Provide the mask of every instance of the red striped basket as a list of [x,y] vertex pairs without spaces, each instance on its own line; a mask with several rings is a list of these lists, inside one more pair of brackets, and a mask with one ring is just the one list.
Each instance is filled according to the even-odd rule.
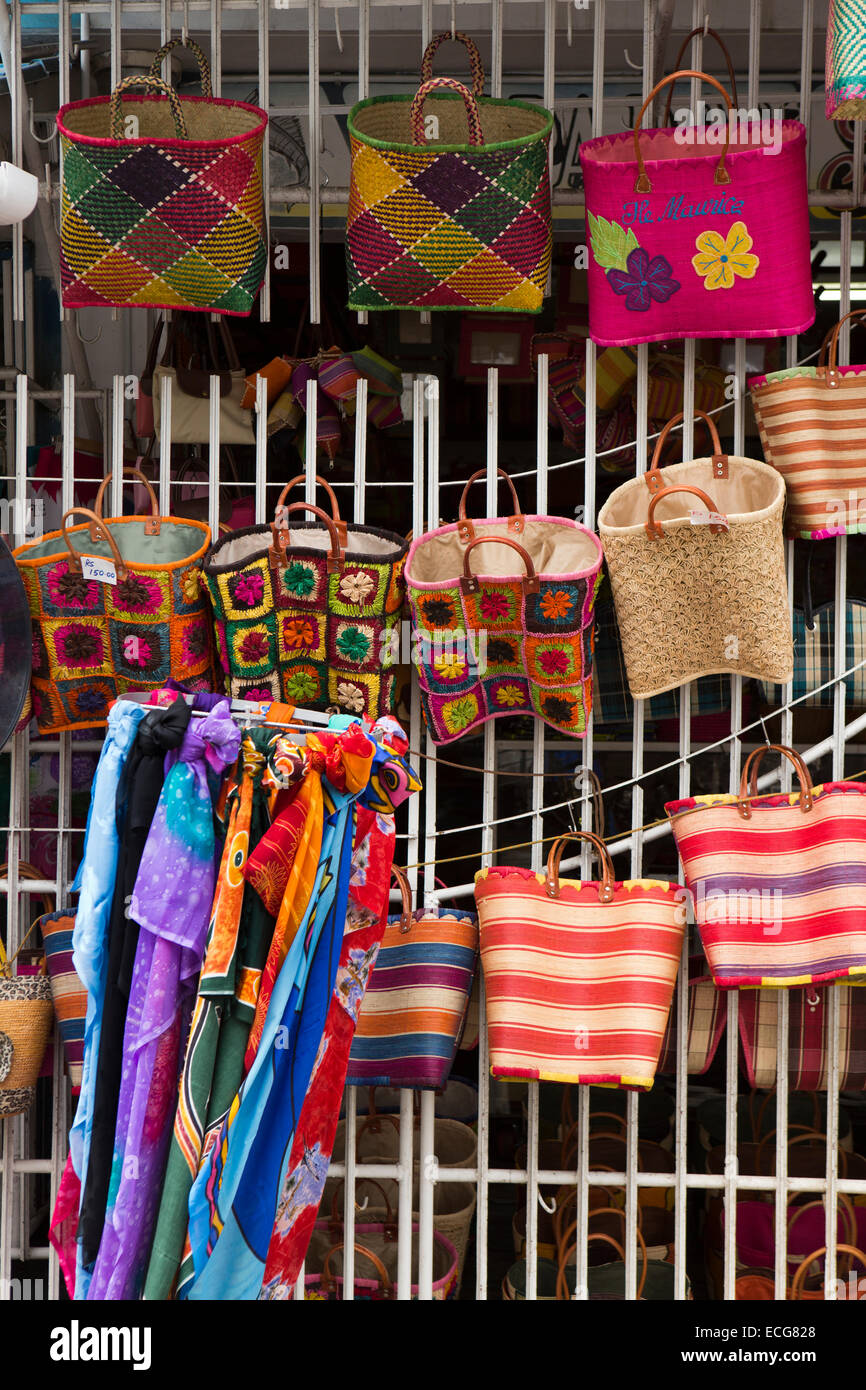
[[793,764],[800,780],[799,792],[757,796],[757,769],[769,745],[755,750],[744,764],[738,795],[692,797],[667,804],[687,884],[695,899],[696,918],[715,985],[720,988],[797,986],[866,974],[866,786],[858,782],[836,782],[814,787],[802,757],[789,747],[771,745]]
[[[612,860],[603,842],[587,831],[559,837],[551,848],[544,875],[517,867],[489,867],[476,876],[475,896],[478,904],[492,1074],[497,1077],[650,1088],[653,1083],[671,1002],[686,921],[684,891],[672,883],[648,880],[614,882]],[[559,864],[565,843],[574,838],[591,842],[603,866],[601,883],[559,879]]]

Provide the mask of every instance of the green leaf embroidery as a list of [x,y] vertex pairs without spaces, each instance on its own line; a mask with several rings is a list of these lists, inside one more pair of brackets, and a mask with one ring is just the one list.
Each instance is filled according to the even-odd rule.
[[606,270],[611,269],[627,270],[627,257],[639,244],[632,228],[625,229],[615,222],[588,213],[591,247],[594,258],[599,266]]

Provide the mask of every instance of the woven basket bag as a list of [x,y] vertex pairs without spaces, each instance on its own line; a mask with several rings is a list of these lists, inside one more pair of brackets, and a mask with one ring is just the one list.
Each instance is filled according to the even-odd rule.
[[[612,861],[603,841],[587,831],[560,836],[551,847],[544,875],[516,867],[493,867],[479,871],[474,888],[479,915],[492,1075],[508,1079],[570,1082],[650,1089],[653,1084],[675,982],[686,919],[682,896],[675,883],[647,880],[615,882]],[[601,883],[558,879],[563,848],[570,838],[590,842],[601,860]]]
[[[670,429],[684,417],[676,415],[668,423],[658,438],[650,471],[616,488],[599,512],[598,527],[608,567],[631,694],[635,698],[647,699],[703,676],[724,672],[783,683],[791,679],[793,666],[782,521],[785,500],[783,480],[776,470],[757,460],[724,454],[711,418],[703,415],[712,436],[713,455],[661,468],[658,462]],[[704,509],[693,510],[696,496]]]
[[[316,480],[330,498],[331,515],[308,503],[284,504],[289,491],[305,481],[301,474],[286,485],[278,500],[274,524],[241,529],[218,540],[205,557],[203,576],[213,606],[219,655],[231,695],[251,699],[275,699],[315,708],[336,705],[342,711],[376,718],[392,713],[395,696],[395,643],[403,602],[402,568],[408,542],[395,533],[363,525],[348,525],[341,519],[335,493],[320,476]],[[316,522],[288,525],[291,513],[313,513]]]
[[413,306],[427,310],[484,310],[540,313],[549,270],[552,244],[548,145],[554,119],[548,110],[522,101],[482,97],[484,73],[475,45],[464,35],[458,35],[470,50],[474,92],[448,77],[432,78],[431,53],[449,34],[434,38],[422,61],[422,82],[416,94],[367,98],[350,111],[351,177],[346,242],[349,307],[361,311]]
[[838,338],[844,322],[862,323],[866,318],[866,310],[854,310],[844,316],[825,336],[817,364],[793,367],[749,379],[750,393],[766,461],[778,469],[787,487],[786,531],[790,536],[814,540],[866,531],[866,455],[863,448],[863,421],[866,410],[866,365],[838,366]]
[[[150,76],[124,78],[110,95],[64,104],[56,117],[63,159],[60,262],[63,306],[157,307],[249,315],[263,280],[267,258],[261,157],[268,114],[254,105],[212,97],[208,63],[198,45],[187,42],[199,61],[202,95],[180,96],[158,76],[163,58],[182,41],[175,39],[158,50]],[[148,94],[128,97],[129,87],[145,85]],[[125,133],[134,117],[136,134]]]
[[[784,745],[762,745],[744,762],[738,793],[686,798],[666,804],[688,888],[695,898],[695,916],[716,988],[780,988],[866,976],[866,785],[853,780],[813,786],[807,765],[796,751]],[[799,785],[798,792],[758,795],[756,769],[770,747],[792,763]]]
[[570,517],[523,514],[509,474],[496,470],[511,490],[513,515],[473,520],[465,512],[470,485],[485,477],[484,469],[470,476],[460,501],[457,521],[415,538],[406,559],[405,579],[416,638],[413,647],[426,723],[435,743],[448,743],[475,730],[487,720],[530,713],[564,735],[583,738],[592,698],[593,615],[602,559],[598,537]]
[[[51,988],[43,958],[40,974],[11,974],[14,961],[37,922],[26,933],[12,959],[8,961],[4,946],[0,940],[0,1119],[22,1113],[29,1109],[35,1097],[36,1087],[54,1018]],[[19,878],[39,879],[43,876],[31,865],[21,860],[18,866]],[[7,877],[7,866],[5,862],[0,868],[0,877]],[[44,895],[45,906],[51,907],[50,897]]]
[[395,866],[391,869],[402,895],[402,914],[390,917],[362,1003],[350,1053],[345,1085],[405,1087],[438,1091],[447,1084],[462,1033],[477,963],[478,941],[477,915],[434,908],[412,911],[410,886],[404,871]]
[[830,0],[826,43],[825,108],[827,120],[866,120],[866,0]]
[[[148,487],[152,515],[103,519],[102,502],[111,475],[104,479],[92,511],[78,507],[64,513],[61,530],[17,548],[14,554],[27,591],[34,631],[33,697],[40,734],[105,726],[110,703],[129,690],[160,689],[170,677],[200,691],[213,689],[214,677],[210,614],[200,583],[201,565],[211,536],[208,527],[199,521],[160,516],[157,497],[140,470],[126,468],[123,476],[134,476]],[[86,518],[83,524],[69,525],[77,514]]]

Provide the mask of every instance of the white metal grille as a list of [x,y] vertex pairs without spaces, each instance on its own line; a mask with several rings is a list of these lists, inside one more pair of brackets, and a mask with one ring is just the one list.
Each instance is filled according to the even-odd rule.
[[[772,28],[761,0],[616,0],[395,4],[388,0],[205,0],[176,5],[135,0],[72,4],[12,2],[9,28],[0,5],[0,38],[10,86],[10,157],[21,164],[34,126],[21,73],[22,17],[59,21],[59,103],[69,99],[72,43],[109,31],[111,84],[121,76],[121,53],[128,45],[152,49],[184,28],[210,48],[215,93],[228,78],[237,41],[257,78],[258,100],[273,116],[299,116],[307,132],[308,177],[295,186],[272,188],[271,206],[308,207],[311,321],[320,321],[322,264],[319,232],[323,214],[346,198],[346,190],[321,182],[321,123],[348,110],[328,102],[322,76],[355,70],[362,98],[392,61],[407,72],[433,33],[456,22],[489,44],[491,92],[502,92],[504,55],[517,35],[526,39],[525,69],[540,74],[540,94],[565,124],[573,110],[588,111],[592,136],[606,131],[605,83],[637,66],[631,97],[646,96],[682,34],[709,21],[740,36],[749,107],[783,98],[809,127],[813,87],[819,90],[827,0],[805,0]],[[688,950],[684,948],[675,1005],[679,1039],[673,1124],[674,1173],[650,1172],[639,1166],[638,1097],[628,1095],[625,1168],[617,1174],[588,1171],[591,1108],[605,1108],[582,1087],[577,1100],[578,1154],[574,1169],[543,1169],[538,1160],[543,1124],[537,1083],[525,1087],[526,1167],[499,1165],[490,1143],[505,1091],[491,1085],[484,1027],[478,1050],[478,1160],[471,1170],[439,1167],[434,1148],[434,1095],[423,1094],[416,1126],[411,1092],[401,1093],[399,1162],[386,1166],[355,1162],[356,1093],[347,1092],[347,1159],[332,1171],[345,1175],[346,1285],[351,1290],[356,1181],[365,1176],[398,1180],[400,1297],[409,1297],[413,1159],[420,1160],[418,1249],[421,1299],[431,1297],[435,1184],[471,1180],[477,1184],[473,1295],[498,1298],[501,1255],[492,1245],[502,1193],[525,1191],[527,1299],[535,1299],[540,1188],[577,1186],[577,1297],[586,1297],[590,1186],[620,1186],[625,1192],[626,1297],[634,1298],[639,1275],[635,1236],[640,1191],[659,1187],[673,1190],[676,1298],[686,1298],[698,1194],[720,1192],[725,1202],[724,1298],[734,1297],[737,1192],[775,1189],[776,1297],[784,1297],[786,1208],[790,1191],[826,1194],[827,1298],[835,1298],[836,1194],[866,1194],[866,1183],[838,1175],[838,995],[830,990],[826,1171],[821,1179],[788,1180],[788,997],[780,992],[775,1180],[737,1175],[738,1038],[736,992],[729,995],[725,1071],[725,1166],[712,1177],[688,1153],[690,1079],[686,1073]],[[409,866],[421,901],[469,900],[476,866],[512,860],[508,845],[531,842],[531,866],[539,869],[552,818],[567,809],[544,796],[554,775],[533,778],[525,809],[513,810],[516,783],[491,772],[472,778],[464,823],[442,809],[451,771],[437,767],[435,747],[423,729],[415,691],[410,728],[411,747],[423,753],[424,797],[412,800],[398,853]],[[64,373],[59,389],[43,391],[36,380],[32,271],[25,268],[23,228],[17,226],[3,278],[5,473],[11,497],[28,495],[27,451],[39,402],[60,414],[62,440],[61,506],[73,504],[74,441],[99,412],[104,426],[106,471],[114,471],[111,505],[119,514],[125,414],[124,372],[83,390],[75,333],[92,334],[100,317],[89,311],[75,325],[66,315]],[[9,908],[8,946],[13,951],[36,911],[34,895],[45,889],[67,904],[70,873],[81,852],[82,834],[71,828],[72,755],[98,748],[100,740],[31,739],[25,732],[3,751],[9,765],[8,879],[0,884]],[[0,1123],[0,1290],[6,1289],[16,1261],[47,1261],[49,1297],[60,1292],[56,1258],[30,1237],[50,1198],[38,1175],[48,1175],[52,1207],[63,1166],[70,1108],[56,1046],[49,1126],[40,1129],[35,1114]],[[659,811],[653,780],[673,768],[683,797],[709,754],[690,742],[691,693],[684,689],[677,746],[645,742],[645,707],[637,701],[630,742],[598,740],[591,722],[582,745],[567,745],[572,765],[598,768],[603,783],[628,799],[630,833],[610,846],[629,878],[642,875],[647,848],[667,834],[666,826],[641,827]],[[368,480],[367,436],[357,430],[353,479],[336,484],[359,522],[374,508],[377,486],[407,489],[406,523],[417,533],[455,515],[457,481],[440,478],[440,395],[436,376],[417,375],[412,384],[413,427],[405,473],[387,482]],[[537,372],[537,449],[518,470],[523,503],[544,512],[553,470],[565,469],[588,526],[595,526],[596,416],[589,409],[584,460],[549,462],[546,358]],[[17,872],[34,832],[28,801],[29,767],[36,752],[57,756],[57,878],[24,885]],[[529,743],[515,744],[489,723],[480,741],[456,745],[455,760],[502,772],[505,756],[521,757],[524,770],[548,771],[562,746],[537,721]],[[863,124],[854,137],[850,186],[811,193],[811,202],[839,212],[841,313],[850,305],[852,218],[863,196]],[[863,718],[846,724],[845,683],[837,679],[832,734],[804,755],[841,779],[846,769],[846,747],[866,725]],[[287,38],[307,37],[306,102],[274,107],[270,100]],[[747,747],[764,739],[762,729],[742,727],[742,679],[731,678],[732,737],[720,743],[714,767],[727,765],[733,787]],[[496,514],[502,384],[490,367],[486,386],[487,515]],[[116,364],[133,373],[143,360],[143,344],[125,315],[101,315]],[[738,454],[744,452],[746,342],[733,346],[737,395],[718,423]],[[256,519],[264,521],[280,479],[267,474],[263,382],[259,385],[255,476]],[[163,381],[159,501],[170,508],[171,382]],[[638,349],[637,468],[647,469],[647,346]],[[449,888],[437,887],[437,868],[473,836],[476,847]],[[685,450],[693,444],[695,343],[686,345]],[[844,613],[847,591],[847,540],[835,539],[837,614]],[[314,497],[315,389],[307,411],[308,501]],[[211,379],[210,458],[219,458],[218,378]],[[591,802],[576,789],[569,797],[576,823],[591,829]],[[580,213],[581,192],[558,185],[555,206]],[[216,530],[220,489],[230,484],[211,472],[210,525]],[[845,625],[836,622],[836,678],[845,671]],[[587,402],[595,400],[595,348],[587,345]],[[78,59],[85,95],[93,73],[86,46]],[[583,80],[587,95],[559,97],[557,87]],[[793,717],[788,710],[773,731],[790,743]],[[270,317],[271,283],[262,290],[262,319]],[[691,49],[691,66],[701,67],[701,37]],[[787,364],[798,361],[798,342],[787,341]],[[800,54],[781,70],[777,52]],[[573,862],[588,877],[587,852]]]

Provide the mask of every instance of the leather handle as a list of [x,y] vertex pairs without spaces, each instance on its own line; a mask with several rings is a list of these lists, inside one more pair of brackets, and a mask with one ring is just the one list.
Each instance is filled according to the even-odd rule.
[[392,864],[391,873],[392,879],[400,889],[402,901],[402,911],[400,925],[400,934],[405,934],[410,931],[412,924],[412,902],[411,887],[405,870],[397,865]]
[[[791,1284],[790,1301],[800,1301],[803,1291],[803,1285],[809,1269],[813,1262],[826,1253],[827,1247],[823,1246],[818,1248],[807,1256],[798,1267]],[[866,1268],[866,1255],[855,1246],[841,1243],[837,1245],[837,1254],[844,1253],[850,1257],[848,1264],[849,1270],[855,1259]]]
[[805,762],[796,750],[784,745],[762,745],[749,755],[742,768],[738,798],[738,811],[743,819],[751,819],[751,808],[748,798],[758,796],[757,783],[758,767],[765,754],[770,751],[777,752],[791,762],[798,776],[800,783],[800,809],[805,814],[810,812],[814,803],[813,783]]
[[72,515],[81,515],[86,517],[90,523],[90,533],[97,539],[103,539],[111,551],[116,570],[117,579],[122,582],[127,576],[127,571],[116,543],[104,521],[89,509],[80,506],[69,509],[61,518],[61,530],[70,555],[69,565],[72,569],[81,572],[81,553],[72,546],[66,525]]
[[[837,1193],[837,1224],[840,1207],[847,1227],[844,1238],[853,1245],[858,1236],[855,1208],[849,1198],[845,1194]],[[798,1219],[808,1210],[818,1208],[826,1211],[826,1203],[822,1198],[796,1208],[787,1223],[787,1235],[786,1248],[790,1241],[791,1232]]]
[[[654,493],[650,499],[645,527],[647,534],[654,540],[663,538],[665,534],[662,523],[654,521],[654,513],[657,502],[663,498],[676,493],[685,492],[698,497],[711,513],[719,514],[715,505],[708,495],[701,489],[690,485],[678,484],[663,487]],[[724,523],[710,522],[709,529],[711,534],[718,534],[726,529],[726,517]]]
[[457,92],[462,98],[467,115],[468,131],[468,144],[483,145],[483,135],[475,96],[462,84],[454,79],[446,77],[431,78],[420,85],[411,103],[409,117],[414,145],[425,146],[427,142],[424,127],[424,103],[429,94],[437,90],[449,90]]
[[[698,26],[692,30],[685,37],[682,42],[673,64],[674,68],[678,69],[690,41],[699,35],[705,35],[713,38],[721,50],[725,60],[731,85],[731,89],[734,107],[738,106],[738,94],[735,74],[731,54],[720,33],[714,28]],[[667,126],[670,118],[673,90],[669,88],[663,117],[660,125]]]
[[[387,1216],[384,1224],[389,1227],[394,1227],[394,1238],[396,1238],[396,1224],[392,1207],[384,1187],[377,1180],[370,1178],[360,1178],[356,1181],[370,1184],[378,1189],[384,1200]],[[345,1187],[345,1179],[340,1179],[336,1185],[334,1190],[331,1207],[331,1218],[333,1223],[340,1224],[340,1218],[337,1208],[339,1192]]]
[[[161,527],[160,509],[158,499],[150,481],[141,470],[133,466],[123,466],[123,478],[134,478],[145,485],[151,504],[151,515],[145,519],[144,531],[148,535],[159,535]],[[94,503],[93,510],[99,521],[104,521],[103,504],[106,491],[113,477],[113,473],[109,472],[100,484]],[[98,538],[91,524],[90,539],[95,542]]]
[[431,80],[433,76],[433,57],[440,46],[447,41],[457,41],[463,44],[468,51],[473,93],[477,98],[483,95],[485,76],[482,61],[476,44],[470,36],[460,30],[453,33],[449,30],[432,37],[422,57],[420,72],[422,83]]
[[[293,512],[302,511],[314,514],[328,530],[331,546],[327,559],[327,573],[340,573],[344,554],[334,522],[324,511],[313,504],[297,502],[288,505],[283,508],[285,519]],[[283,530],[273,523],[271,528],[273,543],[269,554],[279,562],[285,559],[287,530]]]
[[473,539],[467,546],[464,556],[464,572],[460,580],[461,593],[466,594],[477,593],[480,587],[480,580],[470,572],[469,559],[472,551],[477,545],[494,544],[508,546],[519,554],[524,563],[525,573],[521,581],[524,595],[539,593],[540,582],[536,574],[532,560],[527,551],[516,542],[506,537],[484,536]]
[[[787,1128],[788,1135],[794,1131],[800,1131],[793,1139],[788,1140],[787,1148],[819,1139],[827,1147],[827,1136],[821,1132],[804,1125],[789,1124]],[[762,1175],[763,1155],[767,1143],[776,1137],[776,1129],[768,1132],[758,1144],[755,1156],[755,1165],[758,1171],[758,1175]],[[837,1151],[841,1159],[842,1176],[847,1179],[848,1173],[848,1165],[845,1150],[837,1145]]]
[[832,382],[837,371],[838,349],[838,342],[842,326],[847,321],[861,322],[866,319],[866,310],[852,310],[841,318],[831,329],[825,337],[820,350],[818,364],[819,368],[823,367],[826,360],[828,380]]
[[[457,534],[462,543],[466,543],[475,538],[475,532],[472,521],[467,519],[466,510],[469,489],[476,482],[487,477],[487,469],[479,469],[469,477],[462,492],[458,508]],[[514,534],[522,534],[525,528],[525,519],[521,511],[520,503],[512,480],[508,473],[497,467],[497,476],[505,481],[511,493],[514,511],[507,524],[508,531]]]
[[[639,171],[635,186],[635,192],[647,193],[652,191],[652,184],[647,174],[640,146],[640,135],[643,116],[654,99],[663,88],[681,78],[697,78],[715,87],[724,98],[728,112],[733,109],[730,98],[721,84],[714,78],[699,70],[685,69],[677,71],[663,79],[654,86],[644,102],[637,117],[633,132],[635,155]],[[715,169],[714,184],[729,184],[731,180],[726,168],[725,162],[730,140],[730,121],[726,125],[724,145]]]
[[[376,1270],[382,1285],[382,1293],[385,1298],[393,1298],[393,1283],[384,1265],[377,1255],[364,1246],[355,1242],[354,1249],[356,1254],[361,1254],[371,1262]],[[341,1242],[331,1247],[325,1257],[319,1286],[329,1292],[336,1291],[336,1279],[330,1274],[330,1265],[331,1257],[345,1248],[345,1243]]]
[[596,851],[600,861],[602,877],[599,892],[599,901],[606,903],[612,901],[614,896],[614,872],[611,857],[603,841],[591,832],[581,831],[567,833],[557,838],[550,848],[546,868],[545,891],[547,896],[554,899],[560,896],[559,867],[565,844],[571,840],[582,840],[591,844]]
[[[684,412],[678,412],[665,424],[658,437],[653,453],[650,468],[644,475],[647,486],[651,492],[658,492],[665,485],[660,469],[661,454],[671,430],[685,419]],[[722,452],[720,438],[712,417],[702,410],[697,409],[693,411],[694,418],[704,421],[710,436],[712,449],[713,475],[718,478],[728,478],[728,456]]]
[[[347,523],[341,518],[337,496],[327,480],[320,475],[315,474],[315,483],[324,490],[331,504],[332,518],[339,537],[341,547],[345,550],[347,543]],[[306,474],[301,474],[290,480],[282,490],[275,506],[275,520],[278,524],[282,519],[282,513],[285,503],[285,498],[294,487],[306,482]]]
[[[568,1291],[566,1271],[569,1257],[572,1253],[576,1253],[576,1243],[562,1249],[560,1256],[557,1280],[557,1299],[561,1301],[570,1301],[570,1295]],[[635,1229],[642,1260],[642,1270],[635,1296],[636,1300],[640,1300],[643,1294],[648,1273],[648,1255],[645,1242],[639,1229]],[[625,1264],[625,1252],[622,1246],[612,1237],[602,1233],[590,1233],[587,1237],[587,1246],[591,1243],[606,1243],[617,1251],[624,1266]],[[573,1227],[576,1231],[576,1222]]]

